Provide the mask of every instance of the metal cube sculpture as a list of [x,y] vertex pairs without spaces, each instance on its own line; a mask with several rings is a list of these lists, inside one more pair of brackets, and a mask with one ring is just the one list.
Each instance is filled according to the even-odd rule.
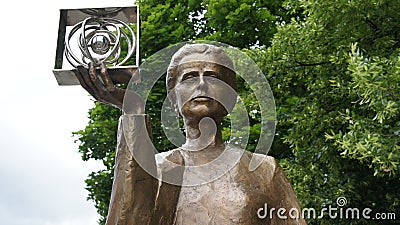
[[[61,9],[57,45],[55,64],[53,72],[59,85],[80,85],[73,71],[77,66],[83,66],[88,68],[90,63],[97,67],[103,63],[107,65],[111,79],[113,79],[113,74],[118,74],[118,80],[115,80],[116,83],[128,83],[131,78],[138,68],[139,62],[139,13],[137,5],[132,7],[119,7],[97,8],[73,9]],[[128,61],[133,58],[134,61],[133,65],[125,65]],[[136,23],[136,30],[131,28]],[[70,64],[66,65],[65,61]]]

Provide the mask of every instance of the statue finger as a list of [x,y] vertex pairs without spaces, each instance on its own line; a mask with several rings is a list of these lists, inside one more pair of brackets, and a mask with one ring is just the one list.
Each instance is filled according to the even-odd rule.
[[114,92],[115,88],[114,84],[109,76],[107,68],[104,62],[102,62],[101,65],[100,75],[102,80],[103,81],[105,86],[107,90],[112,92],[113,90]]
[[94,64],[90,62],[89,65],[89,74],[90,80],[96,90],[94,90],[100,94],[104,94],[103,92],[107,91],[106,90],[104,86],[103,81],[100,79],[99,78],[97,73],[96,68]]
[[109,93],[105,87],[103,82],[98,76],[95,65],[93,63],[89,63],[89,72],[88,81],[93,88],[94,92],[94,93],[93,97],[97,100],[106,103],[112,101],[112,98]]
[[95,91],[94,93],[93,85],[91,83],[90,79],[88,79],[87,69],[82,66],[77,66],[77,70],[74,70],[74,72],[80,84],[87,92],[93,96],[94,96]]

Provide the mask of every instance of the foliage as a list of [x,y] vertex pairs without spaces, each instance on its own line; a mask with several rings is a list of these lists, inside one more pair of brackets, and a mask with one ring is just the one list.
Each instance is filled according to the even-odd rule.
[[[371,208],[376,212],[395,212],[399,216],[400,192],[399,158],[400,140],[400,122],[399,52],[400,34],[398,29],[400,4],[396,1],[325,1],[321,0],[303,1],[292,0],[285,3],[287,7],[301,7],[304,14],[304,19],[293,18],[290,23],[281,23],[270,48],[255,49],[250,53],[266,72],[274,93],[277,107],[278,118],[277,137],[273,146],[279,145],[280,149],[290,149],[294,156],[280,159],[291,181],[303,207],[321,208],[327,205],[336,205],[335,199],[343,195],[349,201],[346,207]],[[331,219],[326,216],[322,219],[309,220],[309,224],[371,224],[366,220],[347,220]],[[398,221],[391,220],[385,224],[398,224]]]
[[[204,16],[208,23],[211,34],[209,39],[217,39],[222,42],[233,46],[248,47],[255,45],[269,45],[272,35],[276,32],[275,25],[279,13],[280,1],[262,1],[244,0],[240,1],[232,0],[221,1],[217,0],[208,0],[203,3],[208,6]],[[253,24],[250,27],[249,24]]]

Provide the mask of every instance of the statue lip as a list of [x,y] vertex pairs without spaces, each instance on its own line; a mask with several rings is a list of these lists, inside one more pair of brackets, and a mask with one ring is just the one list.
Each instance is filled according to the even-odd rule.
[[197,102],[204,101],[209,101],[214,99],[207,96],[197,96],[191,99],[192,100]]

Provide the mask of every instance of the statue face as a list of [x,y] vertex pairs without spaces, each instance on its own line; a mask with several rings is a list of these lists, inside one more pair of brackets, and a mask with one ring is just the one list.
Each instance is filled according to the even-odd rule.
[[204,117],[210,117],[219,120],[230,111],[231,111],[236,101],[237,94],[232,87],[236,87],[236,76],[228,69],[220,65],[214,63],[201,61],[187,61],[183,60],[179,66],[179,74],[176,85],[174,89],[178,106],[181,114],[184,118],[191,120],[199,120]]

